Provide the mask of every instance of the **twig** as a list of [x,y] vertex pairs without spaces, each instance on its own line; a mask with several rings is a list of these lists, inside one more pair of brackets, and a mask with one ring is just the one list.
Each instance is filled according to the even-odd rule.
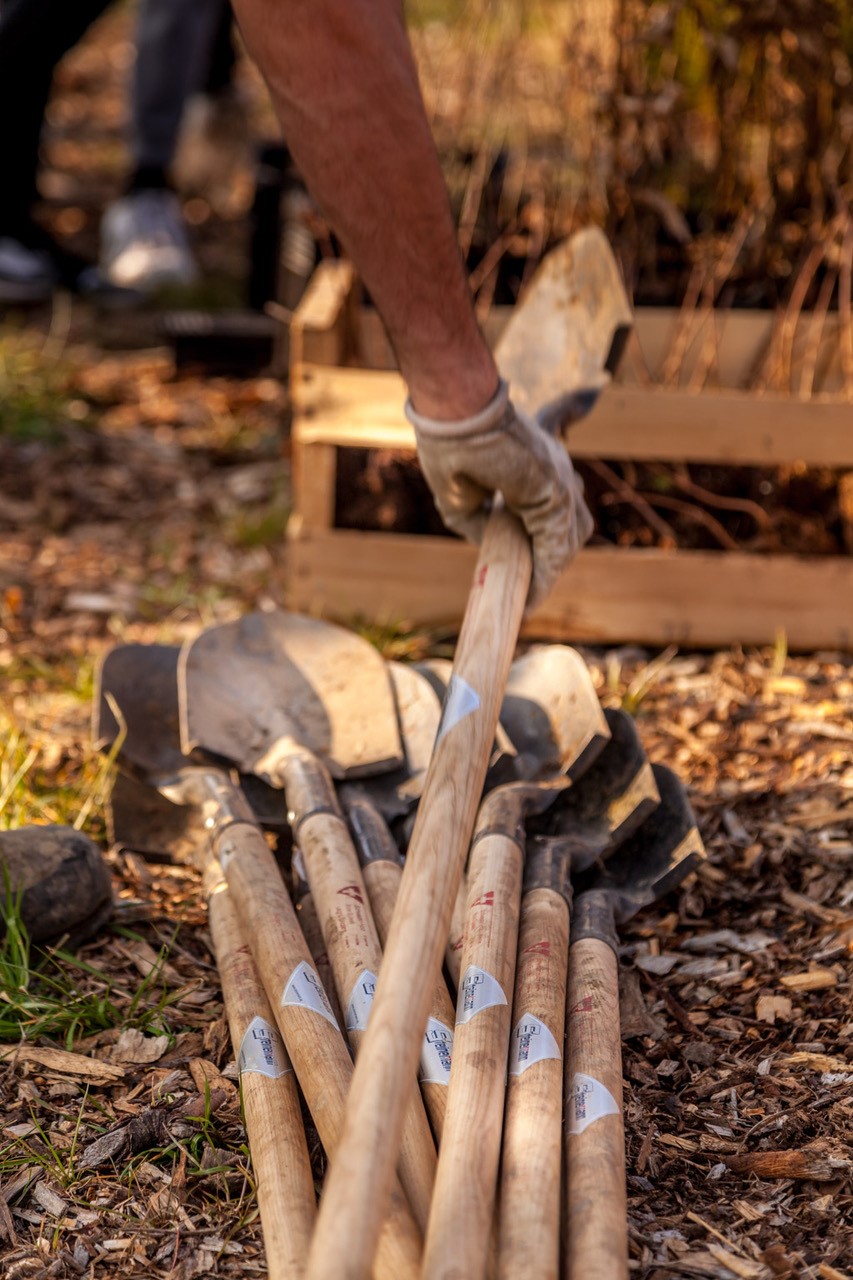
[[507,251],[512,240],[518,229],[517,225],[514,221],[503,231],[486,252],[479,264],[470,272],[468,280],[470,291],[475,295],[496,269],[501,259]]
[[707,264],[700,261],[695,264],[691,272],[682,306],[676,324],[676,332],[669,354],[664,363],[661,374],[661,382],[666,386],[677,385],[678,377],[685,354],[693,338],[693,327],[702,290],[709,271]]
[[662,540],[662,546],[675,548],[678,544],[675,532],[671,526],[656,513],[647,500],[605,463],[595,460],[588,460],[587,465],[613,490],[612,495],[606,495],[604,501],[609,496],[615,501],[625,502],[634,507],[638,512],[659,535]]
[[840,349],[841,363],[844,380],[844,391],[847,397],[853,399],[853,317],[851,317],[851,295],[853,295],[853,221],[848,214],[846,218],[846,224],[842,246],[839,270],[839,299]]
[[678,467],[673,478],[679,489],[697,499],[723,510],[740,511],[752,517],[760,528],[767,529],[771,528],[772,522],[767,512],[757,503],[748,499],[728,497],[716,494],[693,481],[686,472],[686,468]]
[[807,344],[801,369],[798,394],[800,399],[807,400],[811,398],[814,388],[815,373],[822,339],[824,334],[829,306],[838,275],[836,270],[827,271],[821,286],[818,298],[809,320]]
[[698,329],[701,334],[702,327],[710,322],[709,334],[697,361],[688,383],[688,389],[698,392],[702,389],[712,368],[719,365],[719,349],[715,305],[719,291],[730,277],[756,216],[755,207],[749,207],[740,214],[716,266],[707,276],[703,290],[702,315]]
[[664,495],[647,493],[638,495],[654,504],[680,513],[707,528],[710,533],[717,538],[721,545],[729,550],[739,550],[739,544],[729,535],[725,529],[715,518],[698,506],[680,499]]

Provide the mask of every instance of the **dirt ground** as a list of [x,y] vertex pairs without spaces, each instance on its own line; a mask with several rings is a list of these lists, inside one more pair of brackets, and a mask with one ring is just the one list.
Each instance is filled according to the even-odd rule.
[[[284,389],[274,378],[226,379],[176,373],[151,315],[110,321],[60,302],[50,315],[11,319],[2,332],[0,378],[0,822],[77,821],[104,848],[113,872],[117,903],[114,924],[70,958],[54,955],[31,981],[32,1000],[12,986],[4,958],[0,996],[28,1037],[0,1048],[0,1267],[8,1279],[214,1276],[236,1280],[264,1274],[265,1264],[234,1069],[197,874],[108,849],[104,813],[109,782],[89,741],[93,672],[99,656],[119,641],[175,642],[283,593],[282,540],[289,508]],[[658,655],[634,648],[584,651],[603,704],[633,711],[650,756],[673,767],[688,785],[709,860],[684,886],[624,929],[622,1013],[632,1276],[832,1280],[853,1275],[853,1013],[853,665],[848,654],[788,655],[781,638],[775,649]],[[118,13],[68,65],[51,135],[53,218],[78,210],[65,229],[84,246],[94,236],[96,205],[120,183],[120,75],[127,62],[125,15]],[[244,207],[222,213],[196,207],[203,262],[225,293],[239,288]],[[387,633],[373,637],[399,656],[447,651],[451,638]],[[96,127],[80,123],[81,99],[96,87],[106,105]],[[131,1134],[103,1161],[95,1141],[115,1132]]]

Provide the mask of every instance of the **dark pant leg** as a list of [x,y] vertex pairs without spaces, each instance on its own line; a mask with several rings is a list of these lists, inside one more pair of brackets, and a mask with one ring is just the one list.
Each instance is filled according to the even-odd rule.
[[14,235],[29,222],[29,212],[36,195],[36,178],[40,136],[54,70],[63,55],[76,44],[91,24],[107,7],[111,0],[0,0],[0,119],[3,123],[3,176],[0,188],[0,234]]

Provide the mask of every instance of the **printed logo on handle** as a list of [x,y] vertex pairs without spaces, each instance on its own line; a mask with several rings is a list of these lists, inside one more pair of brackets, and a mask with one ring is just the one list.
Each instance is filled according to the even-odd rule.
[[352,990],[346,1007],[345,1024],[347,1030],[365,1030],[375,993],[377,978],[373,972],[366,969],[361,973]]
[[616,1101],[603,1084],[592,1077],[582,1073],[574,1073],[569,1100],[569,1133],[575,1135],[582,1133],[586,1128],[597,1120],[608,1115],[620,1115],[621,1111]]
[[288,981],[281,999],[281,1007],[298,1006],[309,1009],[320,1014],[338,1029],[338,1023],[318,974],[307,962],[303,961],[295,968]]
[[472,965],[467,968],[460,984],[456,1020],[457,1026],[468,1022],[478,1013],[487,1008],[507,1004],[506,996],[498,980],[484,969]]
[[421,1083],[434,1083],[447,1086],[449,1080],[454,1036],[452,1030],[440,1020],[429,1017],[420,1056],[419,1079]]
[[364,900],[359,886],[355,884],[344,886],[337,891],[338,895],[348,896],[362,905]]
[[435,747],[463,718],[480,708],[480,699],[475,690],[460,676],[453,674],[448,685],[440,722],[435,743]]
[[509,1074],[518,1076],[535,1063],[548,1059],[561,1060],[561,1052],[556,1040],[548,1026],[533,1015],[525,1014],[517,1023],[511,1035],[509,1057]]
[[250,1072],[257,1073],[272,1078],[278,1078],[291,1070],[287,1062],[282,1039],[278,1030],[261,1017],[257,1015],[248,1026],[242,1039],[238,1055],[238,1070],[240,1075]]

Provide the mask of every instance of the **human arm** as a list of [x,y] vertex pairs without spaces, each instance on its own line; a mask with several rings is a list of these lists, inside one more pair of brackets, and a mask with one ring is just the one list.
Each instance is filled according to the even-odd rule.
[[[515,447],[494,451],[495,433],[506,419],[497,368],[476,323],[441,171],[425,111],[400,3],[390,0],[234,0],[246,42],[266,78],[290,148],[303,177],[357,267],[384,322],[408,389],[424,468],[445,521],[467,536],[477,536],[486,498],[497,487],[525,523],[534,541],[534,594],[544,595],[562,565],[578,547],[580,490],[563,451],[552,441],[540,442],[535,426],[515,417]],[[455,429],[486,412],[486,438]],[[519,456],[532,452],[538,459],[536,467],[518,466]],[[441,424],[449,425],[453,459]],[[542,554],[546,532],[550,548],[547,558]]]

